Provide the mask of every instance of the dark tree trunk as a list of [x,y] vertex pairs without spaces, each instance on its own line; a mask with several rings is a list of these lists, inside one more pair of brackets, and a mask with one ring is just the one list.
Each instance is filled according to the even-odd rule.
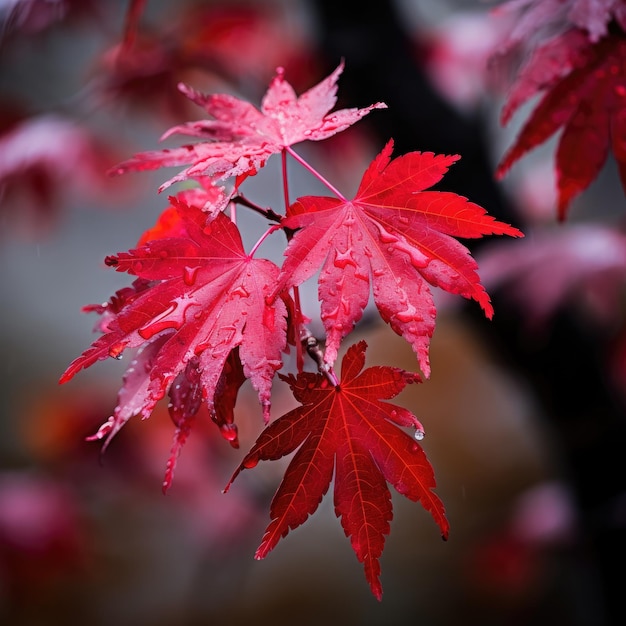
[[[595,616],[593,626],[626,624],[626,608],[621,582],[625,557],[626,507],[626,415],[624,404],[610,384],[607,372],[607,356],[612,338],[594,332],[578,324],[575,316],[566,310],[555,319],[552,333],[541,341],[533,341],[523,330],[523,310],[513,308],[497,292],[492,297],[496,313],[492,322],[485,320],[477,307],[468,305],[464,312],[507,364],[530,384],[540,401],[560,448],[557,452],[563,460],[566,476],[577,498],[582,529],[580,550],[598,576],[606,607],[598,607],[607,617]],[[485,207],[490,214],[523,230],[525,226],[513,212],[494,177],[483,120],[479,116],[467,117],[458,113],[433,90],[421,68],[415,47],[392,3],[367,3],[360,1],[317,0],[313,3],[320,25],[319,47],[329,73],[343,57],[347,66],[340,83],[339,96],[341,106],[365,106],[376,101],[385,101],[390,110],[363,119],[383,143],[393,137],[396,155],[413,150],[462,155],[462,159],[452,167],[439,188],[454,191]],[[474,252],[482,242],[469,242]]]

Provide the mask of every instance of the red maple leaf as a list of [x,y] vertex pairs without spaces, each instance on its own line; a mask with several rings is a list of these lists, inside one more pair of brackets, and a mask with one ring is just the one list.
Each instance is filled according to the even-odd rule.
[[254,557],[263,559],[289,531],[301,525],[315,511],[329,487],[334,473],[334,504],[336,513],[359,561],[363,563],[367,580],[374,595],[380,600],[382,596],[379,561],[393,516],[391,497],[387,482],[412,501],[420,501],[439,526],[443,537],[447,538],[449,527],[443,504],[433,491],[436,485],[432,467],[418,442],[399,427],[415,428],[417,439],[424,435],[422,426],[414,415],[404,408],[382,401],[396,396],[409,383],[420,382],[417,374],[386,366],[372,367],[364,370],[366,343],[362,341],[349,348],[342,362],[340,385],[333,386],[325,376],[306,372],[293,376],[279,376],[289,384],[295,397],[302,405],[277,419],[265,429],[232,477],[225,490],[243,469],[253,467],[261,460],[276,460],[297,450],[273,499],[270,510],[271,521]]
[[289,83],[285,80],[282,68],[278,69],[262,102],[260,111],[250,103],[228,94],[204,95],[183,84],[179,85],[180,90],[195,103],[203,108],[214,119],[194,121],[172,128],[164,134],[163,139],[177,133],[198,137],[205,141],[177,148],[140,153],[113,168],[112,173],[120,174],[132,170],[139,171],[192,164],[162,185],[160,191],[176,182],[203,175],[221,179],[254,173],[264,165],[269,157],[294,144],[307,140],[320,141],[346,129],[374,109],[387,107],[381,102],[365,108],[344,109],[329,113],[336,102],[337,81],[343,69],[343,62],[324,80],[298,97]]
[[[504,45],[492,58],[493,63],[517,56],[525,59],[509,91],[501,116],[501,124],[506,125],[521,105],[541,93],[541,99],[523,126],[514,143],[501,160],[496,171],[496,177],[502,179],[513,164],[528,152],[546,141],[559,130],[563,131],[558,144],[555,163],[558,195],[557,209],[558,219],[563,220],[573,199],[588,187],[602,169],[610,148],[617,161],[622,182],[626,188],[626,116],[623,111],[626,100],[626,72],[623,61],[626,55],[626,40],[622,29],[626,26],[626,7],[621,0],[604,0],[591,3],[578,0],[540,1],[508,2],[498,9],[519,12],[518,20]],[[607,28],[611,18],[615,19],[613,28]]]
[[523,235],[520,231],[489,216],[483,208],[454,193],[424,190],[438,182],[459,157],[412,152],[390,160],[393,144],[391,140],[365,172],[354,199],[310,196],[300,198],[292,205],[282,223],[285,228],[298,229],[285,251],[285,259],[274,295],[311,277],[320,267],[319,292],[322,319],[326,330],[325,361],[330,364],[334,362],[340,342],[354,328],[368,302],[371,282],[374,299],[382,318],[413,347],[425,377],[430,375],[428,351],[435,324],[436,310],[428,284],[477,300],[489,318],[494,314],[489,298],[479,280],[477,265],[466,248],[453,237],[475,238],[490,234]]
[[[520,76],[518,84],[512,91],[512,104],[505,108],[506,121],[519,104],[531,95],[532,89],[546,89],[545,93],[520,132],[514,144],[502,159],[496,171],[497,177],[502,178],[516,161],[529,151],[547,140],[560,129],[563,129],[556,152],[556,172],[558,196],[558,217],[563,221],[572,200],[590,185],[602,169],[610,148],[617,162],[622,183],[626,189],[626,67],[623,61],[626,56],[626,39],[623,35],[610,35],[593,45],[579,31],[569,32],[560,42],[553,42],[539,49]],[[559,70],[561,59],[568,56],[572,70],[563,77]],[[555,53],[554,71],[546,72],[547,63],[542,53]]]
[[[203,396],[202,392],[201,369],[196,356],[188,362],[184,371],[180,372],[169,390],[170,401],[168,407],[169,414],[176,427],[174,440],[166,466],[165,477],[163,483],[163,493],[167,491],[171,485],[178,457],[189,436],[194,421],[202,405]],[[215,390],[211,418],[218,426],[223,437],[229,441],[233,447],[239,448],[237,428],[234,423],[234,409],[239,389],[245,380],[245,375],[238,354],[238,348],[230,352]]]
[[[112,437],[131,416],[138,414],[148,418],[156,404],[167,392],[175,381],[186,384],[188,393],[197,393],[189,385],[197,386],[225,437],[233,442],[232,419],[227,408],[215,409],[216,402],[225,399],[233,407],[236,390],[242,382],[232,355],[235,350],[245,377],[251,380],[262,405],[266,422],[269,418],[271,384],[275,373],[282,365],[281,352],[286,348],[287,328],[287,305],[282,299],[269,302],[266,298],[278,275],[279,268],[269,260],[252,258],[245,254],[237,227],[221,212],[210,222],[202,209],[171,199],[184,226],[184,237],[155,239],[136,249],[106,258],[107,265],[140,277],[135,291],[126,291],[115,300],[118,312],[101,309],[108,316],[103,335],[67,368],[60,382],[67,382],[81,369],[108,357],[120,358],[125,348],[142,348],[127,372],[114,415],[103,426],[95,438]],[[174,419],[179,427],[195,412],[185,407]],[[185,371],[186,382],[176,379]]]

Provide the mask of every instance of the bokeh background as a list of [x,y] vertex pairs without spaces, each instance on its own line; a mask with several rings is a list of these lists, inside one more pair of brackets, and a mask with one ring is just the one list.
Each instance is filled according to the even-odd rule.
[[[202,115],[175,90],[180,79],[203,91],[231,92],[258,104],[278,64],[299,93],[314,85],[345,59],[337,106],[363,107],[379,100],[389,104],[325,145],[301,146],[301,152],[346,195],[353,192],[365,166],[391,137],[397,154],[413,150],[462,155],[441,184],[485,207],[489,213],[530,233],[523,243],[558,237],[570,227],[620,227],[626,205],[613,162],[572,208],[570,223],[555,228],[551,142],[535,151],[503,182],[494,181],[494,167],[519,126],[502,129],[497,121],[503,93],[487,71],[487,60],[508,26],[489,20],[490,2],[227,1],[11,0],[0,3],[0,349],[0,622],[12,626],[105,624],[153,626],[325,624],[450,626],[455,624],[600,626],[626,623],[621,593],[626,521],[624,400],[621,391],[622,274],[611,278],[612,309],[599,311],[598,298],[583,288],[538,325],[522,302],[494,285],[495,319],[486,321],[476,305],[436,295],[440,313],[432,347],[432,377],[398,397],[423,421],[427,435],[422,443],[432,463],[451,524],[450,540],[442,542],[432,521],[419,505],[394,496],[394,518],[382,561],[383,602],[374,600],[327,497],[313,517],[291,534],[262,562],[252,558],[268,520],[268,506],[285,466],[280,462],[243,473],[227,494],[221,492],[262,426],[255,395],[244,385],[236,408],[242,449],[230,448],[211,423],[199,424],[182,452],[172,488],[164,497],[160,488],[174,429],[163,406],[148,421],[130,420],[102,456],[99,444],[85,441],[113,411],[125,363],[102,361],[61,387],[57,381],[69,363],[92,343],[96,316],[80,312],[84,305],[103,302],[130,280],[103,265],[104,256],[131,248],[167,205],[166,194],[156,194],[164,171],[106,177],[107,168],[139,151],[157,148],[159,136],[170,126]],[[414,354],[371,314],[353,334],[368,341],[367,362],[416,369]],[[278,172],[272,164],[245,187],[260,205],[282,206]],[[304,172],[291,170],[293,195],[312,193],[318,188]],[[292,406],[289,394],[277,383],[272,413],[277,416]],[[244,236],[253,244],[265,225],[253,217]],[[534,280],[550,293],[551,260]],[[489,263],[490,241],[471,243],[473,252]],[[305,289],[305,302],[315,319],[316,292]],[[265,253],[279,263],[283,248],[268,244]]]

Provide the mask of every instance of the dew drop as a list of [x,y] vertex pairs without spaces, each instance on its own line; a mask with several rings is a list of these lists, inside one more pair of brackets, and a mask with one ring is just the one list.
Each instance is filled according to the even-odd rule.
[[244,468],[249,469],[256,467],[258,463],[259,459],[257,455],[254,455],[250,457],[245,459],[244,460],[242,464]]
[[193,286],[196,280],[197,275],[200,268],[196,266],[197,267],[191,267],[185,266],[183,272],[183,279],[185,284],[189,286]]
[[201,341],[195,346],[194,351],[195,355],[198,356],[203,352],[208,349],[211,348],[211,343],[207,341]]
[[118,360],[122,360],[122,353],[125,347],[125,343],[120,342],[113,345],[109,348],[109,356]]
[[342,313],[346,315],[349,315],[351,310],[351,305],[350,301],[344,298],[341,301],[341,305]]
[[408,302],[406,310],[400,311],[396,314],[397,319],[402,323],[406,323],[418,321],[420,320],[416,307],[409,303]]
[[222,359],[228,351],[228,346],[223,344],[219,344],[215,346],[214,345],[210,353],[211,357],[217,360]]
[[250,294],[243,286],[244,285],[239,285],[239,286],[232,290],[231,294],[234,296],[238,296],[242,298],[247,298],[251,295]]
[[168,308],[144,326],[138,329],[138,334],[144,339],[149,339],[158,333],[168,328],[179,329],[183,323],[182,319],[167,319],[176,309],[178,305],[178,302],[173,302]]
[[419,441],[423,440],[425,436],[425,432],[424,431],[420,429],[416,429],[414,434],[414,438],[418,441]]
[[355,278],[357,278],[364,281],[369,282],[369,274],[366,272],[361,271],[357,268],[356,267],[354,274]]
[[332,320],[338,317],[339,313],[339,307],[336,307],[331,310],[327,311],[322,311],[321,314],[321,319],[324,321],[328,319]]
[[349,250],[344,253],[337,251],[335,256],[334,263],[335,266],[340,269],[344,269],[349,264],[356,267],[356,263],[352,257],[352,252]]
[[263,325],[269,332],[273,332],[275,328],[275,320],[274,309],[268,307],[264,307],[263,312]]
[[[222,436],[227,440],[231,442],[237,440],[238,435],[237,426],[234,424],[222,424],[219,428]],[[257,464],[256,460],[252,467]]]
[[356,221],[356,217],[354,215],[352,211],[350,211],[346,216],[344,220],[343,221],[343,225],[347,225],[349,226],[353,225]]
[[400,240],[398,236],[388,231],[380,224],[376,224],[379,230],[380,241],[383,243],[394,243]]

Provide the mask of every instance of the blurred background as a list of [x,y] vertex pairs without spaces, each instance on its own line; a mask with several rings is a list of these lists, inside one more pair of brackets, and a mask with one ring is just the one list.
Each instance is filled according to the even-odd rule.
[[[373,3],[312,0],[249,2],[230,1],[6,0],[0,3],[0,287],[2,300],[0,338],[0,622],[14,626],[105,624],[154,626],[324,624],[449,626],[455,624],[600,626],[626,623],[622,594],[626,504],[623,307],[626,246],[620,237],[625,204],[614,163],[610,159],[597,181],[574,202],[567,224],[555,224],[552,142],[530,153],[502,183],[494,180],[494,169],[524,117],[503,129],[498,122],[508,76],[498,82],[486,68],[512,24],[489,14],[494,2],[412,1]],[[391,137],[395,155],[414,150],[462,155],[439,186],[467,197],[528,234],[524,240],[471,242],[497,313],[489,322],[475,304],[435,294],[440,310],[431,352],[432,377],[397,398],[425,424],[424,448],[433,466],[452,529],[446,543],[422,506],[394,496],[394,517],[382,560],[383,602],[373,598],[327,497],[304,526],[290,533],[263,562],[252,559],[267,524],[269,503],[286,465],[278,461],[243,473],[226,495],[222,490],[262,426],[256,395],[244,384],[236,407],[242,449],[231,449],[208,420],[198,424],[184,448],[171,490],[163,497],[161,485],[174,429],[164,406],[148,420],[130,420],[103,455],[97,442],[84,441],[113,413],[125,363],[100,362],[61,387],[57,381],[69,363],[93,342],[96,316],[80,312],[85,305],[103,302],[131,281],[103,265],[105,256],[132,248],[168,204],[157,188],[170,174],[163,171],[108,177],[106,170],[137,152],[156,148],[165,129],[203,114],[175,89],[181,80],[204,92],[231,92],[258,105],[278,65],[299,94],[326,76],[344,59],[346,67],[339,81],[338,107],[363,107],[380,100],[389,105],[330,141],[297,149],[346,195],[353,194],[364,169]],[[367,362],[416,369],[414,354],[391,330],[369,314],[352,337],[368,341]],[[273,162],[245,186],[248,197],[281,211],[282,192]],[[317,190],[307,174],[292,167],[290,181],[293,197]],[[287,389],[276,383],[272,415],[279,416],[293,404]],[[251,218],[243,237],[251,245],[265,228],[262,220]],[[305,287],[305,304],[316,331],[316,293]],[[280,263],[282,247],[268,247],[267,256]]]

